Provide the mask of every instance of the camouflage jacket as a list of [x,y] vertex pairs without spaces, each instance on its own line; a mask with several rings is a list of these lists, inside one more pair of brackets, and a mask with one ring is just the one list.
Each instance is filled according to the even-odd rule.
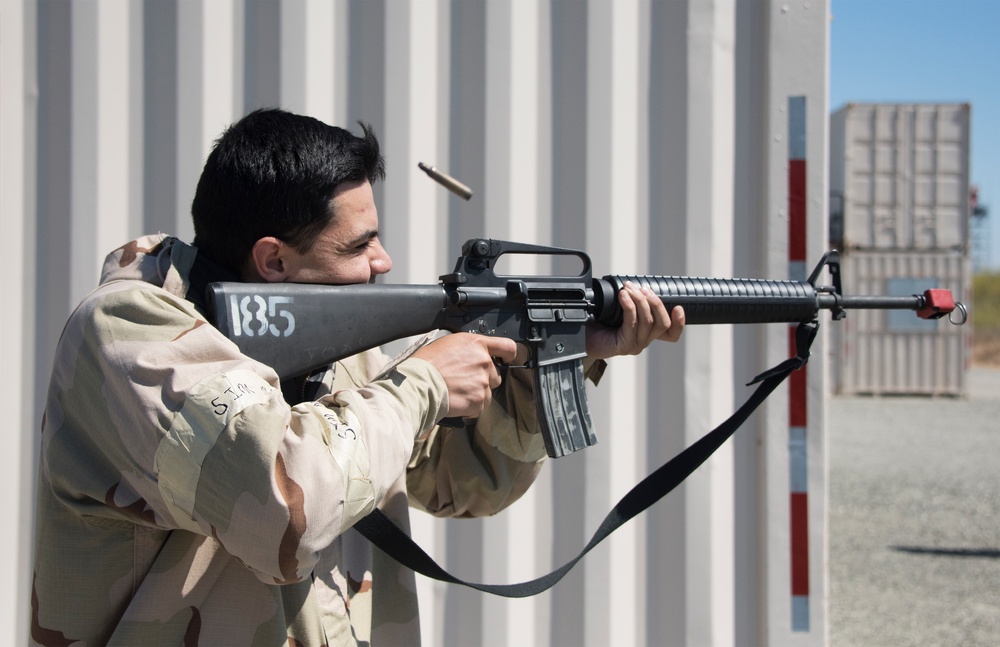
[[471,430],[435,427],[447,410],[447,390],[439,373],[426,361],[409,357],[381,378],[387,358],[374,350],[339,363],[325,375],[316,400],[289,406],[273,370],[240,354],[185,297],[197,250],[173,238],[148,235],[108,255],[100,284],[71,315],[57,348],[44,420],[37,499],[31,630],[32,645],[137,645],[141,644],[268,645],[415,644],[420,641],[414,575],[371,546],[350,526],[377,506],[407,529],[408,504],[440,516],[490,516],[516,500],[536,477],[545,453],[537,428],[529,377],[509,377],[494,402]]

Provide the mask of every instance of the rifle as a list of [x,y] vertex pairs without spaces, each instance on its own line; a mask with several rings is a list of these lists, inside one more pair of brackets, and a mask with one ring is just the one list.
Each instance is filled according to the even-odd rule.
[[[583,251],[482,238],[467,240],[453,272],[441,276],[439,285],[331,285],[255,283],[209,283],[205,300],[215,324],[244,354],[273,368],[284,380],[391,341],[437,330],[504,336],[528,346],[531,358],[525,366],[533,371],[539,422],[549,456],[560,457],[596,443],[584,387],[585,326],[593,322],[616,327],[623,317],[616,295],[627,281],[653,290],[668,308],[683,305],[687,324],[814,322],[820,310],[830,310],[833,321],[842,319],[850,309],[913,309],[923,319],[947,317],[958,326],[967,320],[967,309],[945,289],[927,289],[923,294],[907,296],[844,296],[841,287],[839,252],[827,251],[806,281],[660,276],[609,275],[593,279],[590,258]],[[510,276],[497,273],[497,262],[507,253],[577,258],[583,265],[577,274],[546,276]],[[816,285],[823,268],[829,269],[833,285]]]

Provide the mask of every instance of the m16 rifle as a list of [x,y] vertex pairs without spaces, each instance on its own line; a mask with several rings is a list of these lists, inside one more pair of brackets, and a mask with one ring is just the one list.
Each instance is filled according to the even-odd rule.
[[[955,302],[950,290],[933,288],[910,296],[847,296],[842,293],[838,251],[827,252],[806,281],[692,277],[609,275],[593,279],[590,258],[582,251],[483,238],[466,241],[453,272],[441,276],[439,285],[330,285],[271,283],[210,283],[206,300],[216,326],[248,356],[272,367],[282,379],[294,377],[371,348],[396,340],[437,330],[504,336],[527,346],[531,354],[525,367],[533,371],[540,426],[549,456],[560,457],[596,443],[585,392],[583,364],[587,325],[619,326],[623,314],[616,297],[627,281],[651,289],[669,309],[678,304],[684,308],[687,324],[810,322],[816,320],[820,310],[829,310],[834,320],[842,319],[850,309],[912,310],[924,320],[946,317],[959,326],[968,317],[965,305]],[[539,255],[577,258],[583,267],[575,274],[546,276],[498,274],[498,263],[504,255]],[[824,268],[831,274],[831,285],[817,284]]]

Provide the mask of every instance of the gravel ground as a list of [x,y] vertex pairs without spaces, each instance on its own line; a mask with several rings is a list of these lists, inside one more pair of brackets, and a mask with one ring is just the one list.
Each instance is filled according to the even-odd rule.
[[1000,645],[1000,368],[972,368],[970,375],[970,391],[968,399],[904,397],[836,397],[829,408],[829,439],[830,643],[835,647],[859,646]]

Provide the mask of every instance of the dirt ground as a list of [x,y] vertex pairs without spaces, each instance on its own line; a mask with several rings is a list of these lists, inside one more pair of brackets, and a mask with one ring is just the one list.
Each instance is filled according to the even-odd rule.
[[829,487],[829,644],[833,647],[934,646],[997,647],[1000,629],[1000,477],[995,458],[1000,454],[1000,434],[996,434],[996,421],[1000,412],[1000,368],[974,367],[968,372],[968,397],[950,399],[904,396],[893,398],[838,396],[830,400],[828,433]]
[[993,367],[1000,367],[1000,329],[990,328],[985,329],[977,329],[973,330],[972,339],[972,362],[974,366]]

